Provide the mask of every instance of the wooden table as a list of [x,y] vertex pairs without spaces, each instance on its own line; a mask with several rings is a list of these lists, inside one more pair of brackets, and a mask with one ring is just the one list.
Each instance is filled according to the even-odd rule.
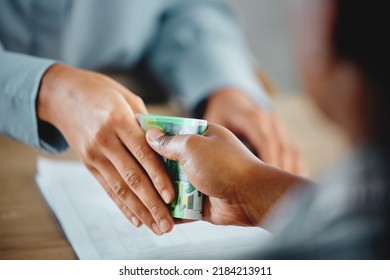
[[[66,238],[59,224],[35,183],[36,166],[36,157],[42,153],[0,136],[0,259],[76,259],[77,257]],[[312,174],[316,174],[321,169],[335,159],[347,146],[344,136],[337,128],[330,124],[317,112],[306,98],[299,96],[276,98],[275,103],[277,109],[287,125],[293,137],[304,156]],[[165,106],[150,106],[149,111],[164,114],[172,111]],[[76,159],[75,153],[70,151],[54,158]]]

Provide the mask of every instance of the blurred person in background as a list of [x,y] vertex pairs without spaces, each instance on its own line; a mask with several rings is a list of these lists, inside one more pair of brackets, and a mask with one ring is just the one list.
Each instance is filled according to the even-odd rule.
[[0,133],[26,144],[50,153],[62,152],[69,146],[73,148],[124,214],[137,227],[144,224],[159,235],[172,229],[174,222],[165,205],[174,199],[174,190],[158,157],[146,143],[144,133],[138,125],[135,117],[135,113],[147,113],[143,100],[134,93],[105,75],[90,70],[106,69],[125,71],[136,68],[141,62],[170,92],[177,95],[188,112],[225,126],[247,141],[264,161],[292,172],[303,173],[298,153],[280,122],[256,77],[250,55],[233,14],[223,2],[211,0],[194,1],[166,0],[153,1],[135,0],[98,1],[94,0],[73,1],[69,0],[0,0]]
[[255,248],[244,258],[299,259],[390,259],[390,178],[390,131],[388,123],[390,118],[390,86],[388,75],[390,42],[385,36],[389,23],[385,1],[341,0],[294,0],[294,22],[296,47],[299,69],[306,90],[330,119],[342,127],[348,133],[352,146],[351,151],[316,183],[307,182],[300,177],[262,162],[247,150],[232,133],[218,125],[210,124],[204,135],[178,136],[167,137],[157,129],[149,130],[146,136],[151,146],[164,157],[180,161],[189,179],[197,188],[208,196],[204,212],[204,220],[215,224],[232,225],[263,226],[275,233],[275,238],[267,248]]

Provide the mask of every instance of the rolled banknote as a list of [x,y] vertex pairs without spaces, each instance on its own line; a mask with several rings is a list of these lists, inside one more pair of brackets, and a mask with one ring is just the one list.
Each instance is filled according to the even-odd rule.
[[[164,158],[165,167],[171,179],[175,189],[175,200],[169,205],[172,217],[178,218],[198,220],[202,219],[203,203],[203,194],[194,187],[189,181],[180,163]],[[144,114],[137,114],[138,121],[141,127],[146,131],[152,128],[156,128],[169,135],[186,134],[203,134],[207,127],[207,120],[156,115]]]

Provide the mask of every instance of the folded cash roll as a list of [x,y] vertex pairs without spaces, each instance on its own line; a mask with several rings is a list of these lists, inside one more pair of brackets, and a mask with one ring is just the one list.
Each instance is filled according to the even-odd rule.
[[[174,185],[176,194],[175,199],[170,205],[170,212],[173,217],[178,218],[198,220],[202,219],[203,198],[203,194],[196,189],[189,181],[180,163],[164,158],[165,167]],[[207,121],[199,119],[165,116],[145,114],[137,114],[138,121],[141,127],[146,131],[152,128],[156,128],[169,135],[188,134],[203,134],[207,127]]]

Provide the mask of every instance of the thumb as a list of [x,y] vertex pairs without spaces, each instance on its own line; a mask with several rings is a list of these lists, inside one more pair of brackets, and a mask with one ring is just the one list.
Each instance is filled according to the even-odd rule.
[[178,161],[181,157],[181,153],[183,152],[186,135],[179,135],[169,136],[165,134],[158,129],[154,128],[148,130],[146,134],[146,139],[149,145],[158,153],[162,156],[166,158],[171,160]]

